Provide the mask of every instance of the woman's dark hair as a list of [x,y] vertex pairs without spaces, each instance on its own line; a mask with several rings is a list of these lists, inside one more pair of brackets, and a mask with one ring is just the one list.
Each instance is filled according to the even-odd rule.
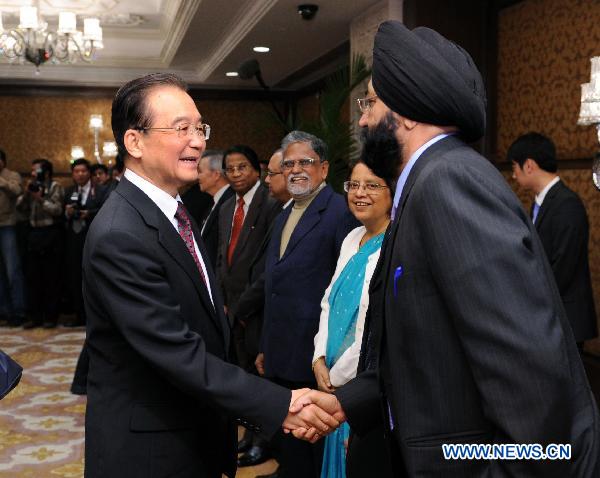
[[187,92],[187,85],[182,79],[175,75],[167,73],[153,73],[140,78],[135,79],[127,83],[120,88],[115,96],[112,104],[111,123],[114,137],[117,144],[119,153],[125,158],[127,153],[124,143],[124,134],[129,129],[143,129],[151,126],[151,113],[146,104],[146,99],[150,90],[157,87],[168,86],[172,86]]

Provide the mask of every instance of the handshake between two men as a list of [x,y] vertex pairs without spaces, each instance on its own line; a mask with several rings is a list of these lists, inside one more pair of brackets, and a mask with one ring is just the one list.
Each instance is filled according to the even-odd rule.
[[305,388],[292,391],[292,397],[288,415],[284,421],[282,427],[285,433],[292,433],[294,437],[313,443],[337,429],[342,423],[346,421],[346,416],[336,396],[335,395]]

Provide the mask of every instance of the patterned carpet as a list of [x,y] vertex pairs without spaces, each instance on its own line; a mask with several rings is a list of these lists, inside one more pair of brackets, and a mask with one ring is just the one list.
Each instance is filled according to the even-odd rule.
[[[2,327],[0,331],[0,348],[20,363],[24,370],[23,377],[18,387],[0,402],[0,478],[79,478],[83,476],[85,397],[72,395],[69,390],[78,356],[84,339],[84,330],[59,328],[49,330],[41,329],[23,330]],[[272,460],[262,465],[238,470],[236,478],[252,478],[259,474],[273,473],[277,464]]]

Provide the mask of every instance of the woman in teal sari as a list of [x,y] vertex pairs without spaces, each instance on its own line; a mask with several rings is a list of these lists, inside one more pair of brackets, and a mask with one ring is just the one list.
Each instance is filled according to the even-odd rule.
[[[350,210],[363,225],[350,232],[343,242],[335,273],[321,303],[322,310],[320,320],[319,331],[315,337],[315,350],[313,358],[313,370],[320,390],[330,393],[356,376],[365,318],[369,300],[368,287],[378,259],[385,230],[389,224],[392,201],[392,192],[385,180],[377,176],[363,163],[359,162],[352,169],[350,179],[344,183]],[[326,437],[321,478],[346,478],[345,444],[351,431],[345,422],[339,429]]]

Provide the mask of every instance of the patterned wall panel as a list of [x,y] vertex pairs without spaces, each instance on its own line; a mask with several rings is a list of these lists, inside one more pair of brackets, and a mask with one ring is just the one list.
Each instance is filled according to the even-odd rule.
[[[566,185],[578,193],[586,207],[590,226],[589,257],[596,310],[600,315],[600,192],[593,184],[591,178],[591,171],[587,169],[566,169],[564,170],[559,170],[559,175]],[[530,211],[533,199],[533,194],[529,193],[518,187],[515,181],[510,178],[511,174],[510,171],[502,172],[509,182],[514,191],[518,195],[527,211]],[[586,350],[594,353],[600,356],[600,338],[586,343]]]
[[[100,134],[100,143],[106,140],[112,140],[110,121],[111,98],[94,99],[67,97],[47,97],[1,96],[0,101],[0,146],[7,154],[10,168],[20,172],[29,172],[31,160],[38,157],[45,157],[53,161],[57,173],[68,173],[71,145],[83,146],[87,158],[93,158],[93,135],[89,128],[89,115],[94,114],[102,114],[104,122],[104,127]],[[247,144],[254,148],[260,156],[268,158],[273,150],[277,148],[284,132],[275,124],[269,103],[256,101],[240,101],[212,100],[198,102],[198,107],[204,118],[214,129],[208,147],[213,148],[225,148],[237,143]]]
[[597,148],[594,128],[577,126],[580,98],[580,84],[590,80],[590,57],[600,55],[600,0],[525,0],[513,6],[500,11],[498,22],[498,137],[498,159],[504,159],[509,145],[519,135],[532,130],[536,130],[550,136],[556,143],[559,158],[577,159],[591,157]]

